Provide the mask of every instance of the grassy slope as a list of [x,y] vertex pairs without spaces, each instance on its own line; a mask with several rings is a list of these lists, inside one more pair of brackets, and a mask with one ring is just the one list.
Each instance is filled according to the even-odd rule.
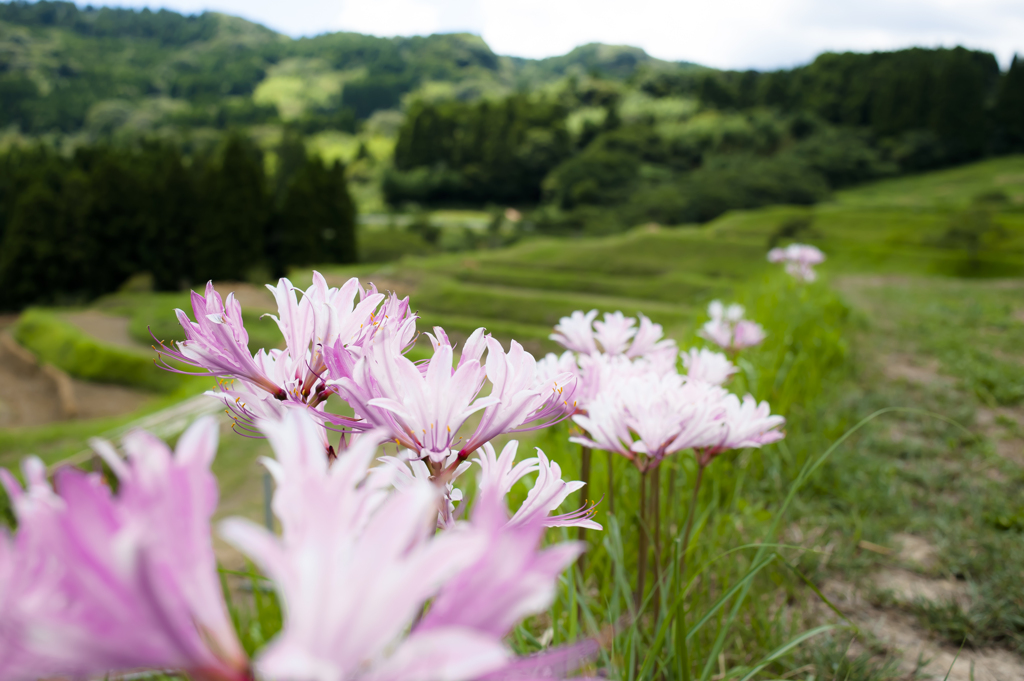
[[[830,572],[819,554],[789,556],[817,578],[838,574],[845,579],[866,579],[895,560],[858,549],[860,539],[887,546],[896,532],[912,532],[939,545],[940,561],[928,573],[966,578],[979,596],[969,609],[894,603],[885,593],[872,596],[877,607],[909,611],[944,640],[1021,648],[1020,586],[1013,581],[1024,511],[1016,504],[1022,469],[998,452],[1022,443],[1024,380],[1016,353],[1024,333],[1024,312],[1018,303],[1021,283],[906,276],[949,272],[948,263],[962,256],[929,244],[976,195],[1001,187],[1012,199],[994,218],[1007,229],[1000,247],[980,254],[984,261],[1021,260],[1024,158],[1016,157],[840,192],[832,202],[812,208],[779,207],[727,214],[705,229],[642,230],[603,239],[532,240],[507,249],[408,260],[388,266],[331,270],[332,276],[358,275],[411,295],[426,324],[439,323],[463,331],[485,324],[501,336],[522,338],[543,350],[552,320],[579,307],[646,312],[681,340],[691,333],[708,298],[742,296],[757,317],[779,330],[806,325],[800,336],[817,339],[803,350],[816,362],[794,369],[783,347],[753,358],[743,380],[782,407],[825,359],[813,348],[846,346],[818,330],[813,319],[789,319],[762,292],[767,241],[782,223],[801,213],[813,216],[812,231],[799,238],[819,244],[831,258],[822,269],[860,310],[860,331],[851,340],[855,371],[811,403],[791,402],[791,431],[785,446],[756,457],[721,463],[706,491],[708,505],[719,510],[700,521],[698,559],[759,536],[792,477],[794,464],[824,447],[860,417],[882,405],[922,406],[969,424],[978,415],[997,413],[990,440],[965,439],[954,426],[910,415],[873,426],[836,454],[801,500],[794,519],[806,530],[825,528],[808,548],[829,546]],[[223,448],[217,467],[229,509],[258,517],[259,472],[252,462],[263,445],[232,436]],[[792,577],[777,571],[753,600],[741,647],[727,654],[730,664],[745,662],[780,642],[787,628],[771,611],[774,584]],[[0,462],[7,464],[30,449],[46,452],[50,460],[69,447],[68,435],[89,435],[88,423],[1,435]],[[893,375],[886,363],[892,356],[939,362],[937,372],[953,381],[919,386]],[[554,429],[529,439],[563,462],[568,476],[575,475],[574,452]],[[118,311],[140,317],[158,314],[163,303],[141,296],[120,299]],[[573,607],[564,607],[554,623],[560,640]],[[607,486],[599,464],[593,479],[595,495]],[[742,494],[729,492],[738,477],[745,481]],[[627,503],[629,487],[618,490],[617,503]],[[741,573],[720,574],[724,584]],[[596,557],[590,570],[606,569]],[[296,272],[298,285],[308,273]]]
[[[801,214],[812,217],[811,230],[799,238],[822,246],[830,258],[823,271],[925,274],[948,271],[963,255],[928,244],[947,229],[951,216],[978,195],[999,188],[1012,200],[994,219],[1007,230],[997,249],[980,254],[986,261],[1024,263],[1024,157],[1015,156],[923,175],[881,182],[838,193],[831,202],[812,207],[778,207],[728,213],[705,228],[637,229],[625,234],[602,238],[532,239],[506,249],[412,258],[383,266],[364,265],[347,268],[322,268],[335,277],[358,276],[411,296],[426,329],[436,324],[464,333],[483,325],[503,339],[517,337],[537,352],[558,349],[546,338],[557,319],[575,309],[621,310],[630,314],[641,312],[664,324],[670,335],[683,339],[709,299],[730,296],[739,283],[758,280],[770,267],[763,258],[771,235],[786,221]],[[150,325],[160,339],[181,336],[171,310],[188,306],[185,294],[119,294],[98,300],[96,306],[108,312],[132,317],[131,333],[146,342]],[[276,344],[276,328],[256,311],[246,314],[253,348]],[[0,447],[0,459],[25,450],[7,445]],[[309,272],[293,272],[293,280],[301,286],[308,282]]]

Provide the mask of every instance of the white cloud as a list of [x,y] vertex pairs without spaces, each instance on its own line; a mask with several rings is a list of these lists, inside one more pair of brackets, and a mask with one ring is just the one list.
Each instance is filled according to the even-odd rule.
[[[558,56],[587,41],[636,45],[663,59],[692,61],[722,68],[779,68],[807,62],[822,51],[865,51],[916,46],[965,46],[994,52],[1005,68],[1015,51],[1024,52],[1024,2],[1017,0],[291,0],[164,0],[169,8],[190,12],[212,9],[240,15],[293,36],[318,34],[325,31],[348,30],[386,36],[461,31],[479,32],[497,53],[530,57]],[[128,6],[163,5],[132,0],[107,0]]]
[[428,0],[373,0],[369,1],[351,0],[344,3],[335,23],[342,30],[381,36],[401,36],[430,34],[443,30],[439,3]]

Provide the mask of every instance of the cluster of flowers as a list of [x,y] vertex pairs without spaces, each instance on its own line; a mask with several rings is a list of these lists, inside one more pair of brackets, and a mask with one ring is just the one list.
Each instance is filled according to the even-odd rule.
[[816,246],[794,243],[784,248],[772,248],[768,254],[768,261],[774,263],[785,263],[786,272],[801,282],[812,282],[816,280],[817,275],[813,267],[825,261],[825,254]]
[[277,483],[272,506],[282,528],[280,537],[244,519],[228,519],[220,525],[220,534],[256,562],[275,585],[285,611],[282,632],[250,662],[238,640],[221,591],[209,530],[218,492],[210,467],[216,451],[218,426],[212,418],[198,421],[181,437],[173,454],[161,441],[141,431],[125,439],[126,461],[106,442],[93,443],[119,480],[115,496],[99,474],[68,468],[57,471],[54,492],[38,459],[25,460],[26,491],[5,470],[0,472],[19,522],[15,537],[0,532],[0,680],[15,681],[54,677],[91,678],[137,670],[186,671],[192,678],[223,681],[270,679],[313,681],[491,681],[561,677],[595,651],[593,641],[516,660],[502,640],[519,621],[550,606],[559,574],[578,556],[581,546],[571,542],[538,549],[547,517],[547,499],[529,501],[510,519],[503,496],[513,480],[523,475],[502,457],[486,461],[470,520],[437,534],[433,527],[441,495],[437,486],[421,479],[396,486],[389,467],[370,467],[385,432],[379,429],[360,435],[332,465],[324,455],[321,426],[299,409],[289,409],[280,419],[260,421],[277,457],[266,462]]
[[[450,473],[472,453],[499,434],[545,427],[573,412],[574,377],[567,373],[539,378],[534,357],[513,341],[507,354],[497,341],[479,329],[465,342],[457,365],[453,367],[454,349],[444,330],[438,327],[429,336],[434,351],[430,360],[417,364],[404,356],[417,339],[416,316],[410,310],[408,298],[379,294],[374,286],[363,288],[355,277],[336,289],[316,272],[312,283],[299,300],[298,290],[286,278],[270,289],[276,298],[279,314],[273,317],[284,337],[285,347],[251,354],[239,304],[231,294],[225,300],[208,284],[205,297],[192,293],[193,323],[181,309],[176,312],[187,338],[175,348],[161,343],[158,351],[165,360],[169,357],[213,376],[234,379],[213,395],[224,401],[235,417],[236,428],[243,433],[259,434],[254,424],[261,419],[278,419],[288,407],[300,407],[323,425],[323,445],[332,457],[337,453],[328,433],[340,432],[339,449],[345,449],[348,434],[381,427],[389,440],[408,449],[413,458],[425,461],[433,474]],[[339,396],[354,412],[353,416],[333,413],[326,409],[330,396]],[[468,417],[482,411],[478,426],[467,436],[458,434]],[[487,382],[492,387],[488,395],[481,395]]]
[[[769,405],[746,395],[742,400],[722,387],[738,369],[723,354],[704,349],[691,349],[680,356],[687,374],[677,372],[678,349],[674,341],[662,339],[663,328],[640,314],[639,322],[618,312],[605,314],[603,320],[596,322],[597,310],[562,318],[551,338],[568,349],[561,357],[550,356],[544,361],[577,376],[577,412],[572,419],[585,433],[572,440],[587,447],[618,453],[632,460],[642,472],[657,466],[669,454],[694,449],[702,466],[725,450],[760,446],[780,439],[783,417],[771,415]],[[731,322],[718,302],[712,304],[711,327],[730,349],[763,341],[763,331],[759,325],[742,320],[742,308],[734,305],[728,309],[739,312]],[[718,327],[728,326],[727,334]]]
[[[26,490],[2,472],[19,524],[15,535],[0,534],[0,681],[19,681],[46,676],[86,677],[139,669],[185,670],[196,678],[235,681],[254,678],[324,681],[493,680],[563,677],[594,651],[592,642],[515,660],[502,639],[519,621],[550,606],[558,576],[583,550],[574,542],[539,549],[545,527],[568,526],[599,529],[592,506],[556,516],[558,507],[585,483],[562,480],[560,467],[541,453],[519,461],[514,440],[498,454],[489,442],[499,435],[540,428],[570,417],[585,431],[576,441],[627,456],[644,472],[674,452],[693,448],[702,467],[721,451],[777,441],[783,420],[748,395],[741,400],[721,387],[737,369],[723,354],[695,349],[681,355],[687,374],[678,373],[679,350],[650,319],[577,312],[561,321],[552,337],[568,349],[538,361],[514,341],[507,351],[481,328],[468,337],[456,362],[453,345],[442,328],[429,335],[432,356],[418,363],[404,356],[418,338],[410,302],[351,280],[334,289],[317,273],[302,297],[286,278],[273,287],[284,348],[250,353],[239,302],[213,290],[191,296],[195,321],[177,311],[187,340],[158,350],[171,371],[179,362],[225,380],[213,395],[225,403],[239,433],[269,439],[276,456],[264,462],[277,482],[272,507],[283,529],[279,537],[242,519],[221,524],[220,534],[255,561],[273,582],[285,608],[284,629],[251,661],[240,647],[220,591],[209,526],[218,495],[210,467],[216,448],[216,425],[209,420],[196,423],[180,440],[174,454],[156,438],[140,432],[125,438],[126,462],[108,443],[93,443],[119,481],[114,495],[98,474],[63,468],[55,475],[55,494],[38,459],[25,461]],[[455,482],[476,463],[479,490],[470,510]],[[524,503],[511,514],[505,497],[516,483],[533,474],[537,477]],[[729,348],[753,336],[725,311],[719,323],[731,325]],[[395,444],[395,453],[374,460],[385,444]]]

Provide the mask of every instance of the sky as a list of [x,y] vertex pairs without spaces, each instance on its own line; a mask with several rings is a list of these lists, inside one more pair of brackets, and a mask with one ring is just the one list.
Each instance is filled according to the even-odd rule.
[[807,62],[822,51],[873,51],[915,46],[962,46],[994,52],[1004,69],[1017,51],[1024,55],[1024,0],[492,0],[159,0],[152,2],[133,0],[92,0],[97,4],[162,7],[188,13],[212,10],[238,15],[294,37],[344,30],[383,36],[402,36],[464,31],[480,35],[497,54],[536,58],[565,54],[576,46],[592,42],[635,45],[664,60],[694,62],[718,68],[763,70],[789,67]]

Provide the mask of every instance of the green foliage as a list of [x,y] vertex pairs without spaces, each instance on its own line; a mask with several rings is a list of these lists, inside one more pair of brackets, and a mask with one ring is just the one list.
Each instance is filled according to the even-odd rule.
[[270,235],[270,253],[280,258],[278,270],[283,272],[288,265],[307,265],[321,263],[352,263],[358,260],[355,235],[356,211],[346,183],[345,168],[337,161],[327,167],[318,158],[310,158],[299,170],[288,186],[282,206]]
[[1002,151],[1024,151],[1024,60],[1015,55],[1009,69],[1000,82],[998,97],[994,110],[994,114],[1001,137],[997,143]]
[[545,102],[536,102],[522,96],[513,96],[500,102],[417,104],[412,106],[399,133],[394,158],[395,170],[385,177],[384,191],[388,201],[481,202],[489,200],[502,202],[535,201],[540,197],[540,179],[570,153],[569,138],[565,126],[565,111],[559,106]]
[[43,362],[52,364],[71,375],[87,380],[113,383],[150,390],[167,392],[180,388],[181,377],[156,368],[152,355],[134,352],[100,342],[88,336],[71,324],[60,320],[54,313],[38,309],[28,309],[21,315],[13,333],[17,341],[32,352]]
[[294,170],[283,163],[279,202],[275,206],[260,152],[245,137],[230,135],[219,155],[188,159],[172,146],[152,144],[133,151],[105,146],[80,148],[70,159],[41,148],[9,151],[0,162],[0,266],[0,309],[17,309],[27,304],[80,302],[114,290],[136,273],[149,271],[158,290],[180,289],[194,281],[264,279],[290,265],[356,261],[355,211],[342,166],[302,157]]

